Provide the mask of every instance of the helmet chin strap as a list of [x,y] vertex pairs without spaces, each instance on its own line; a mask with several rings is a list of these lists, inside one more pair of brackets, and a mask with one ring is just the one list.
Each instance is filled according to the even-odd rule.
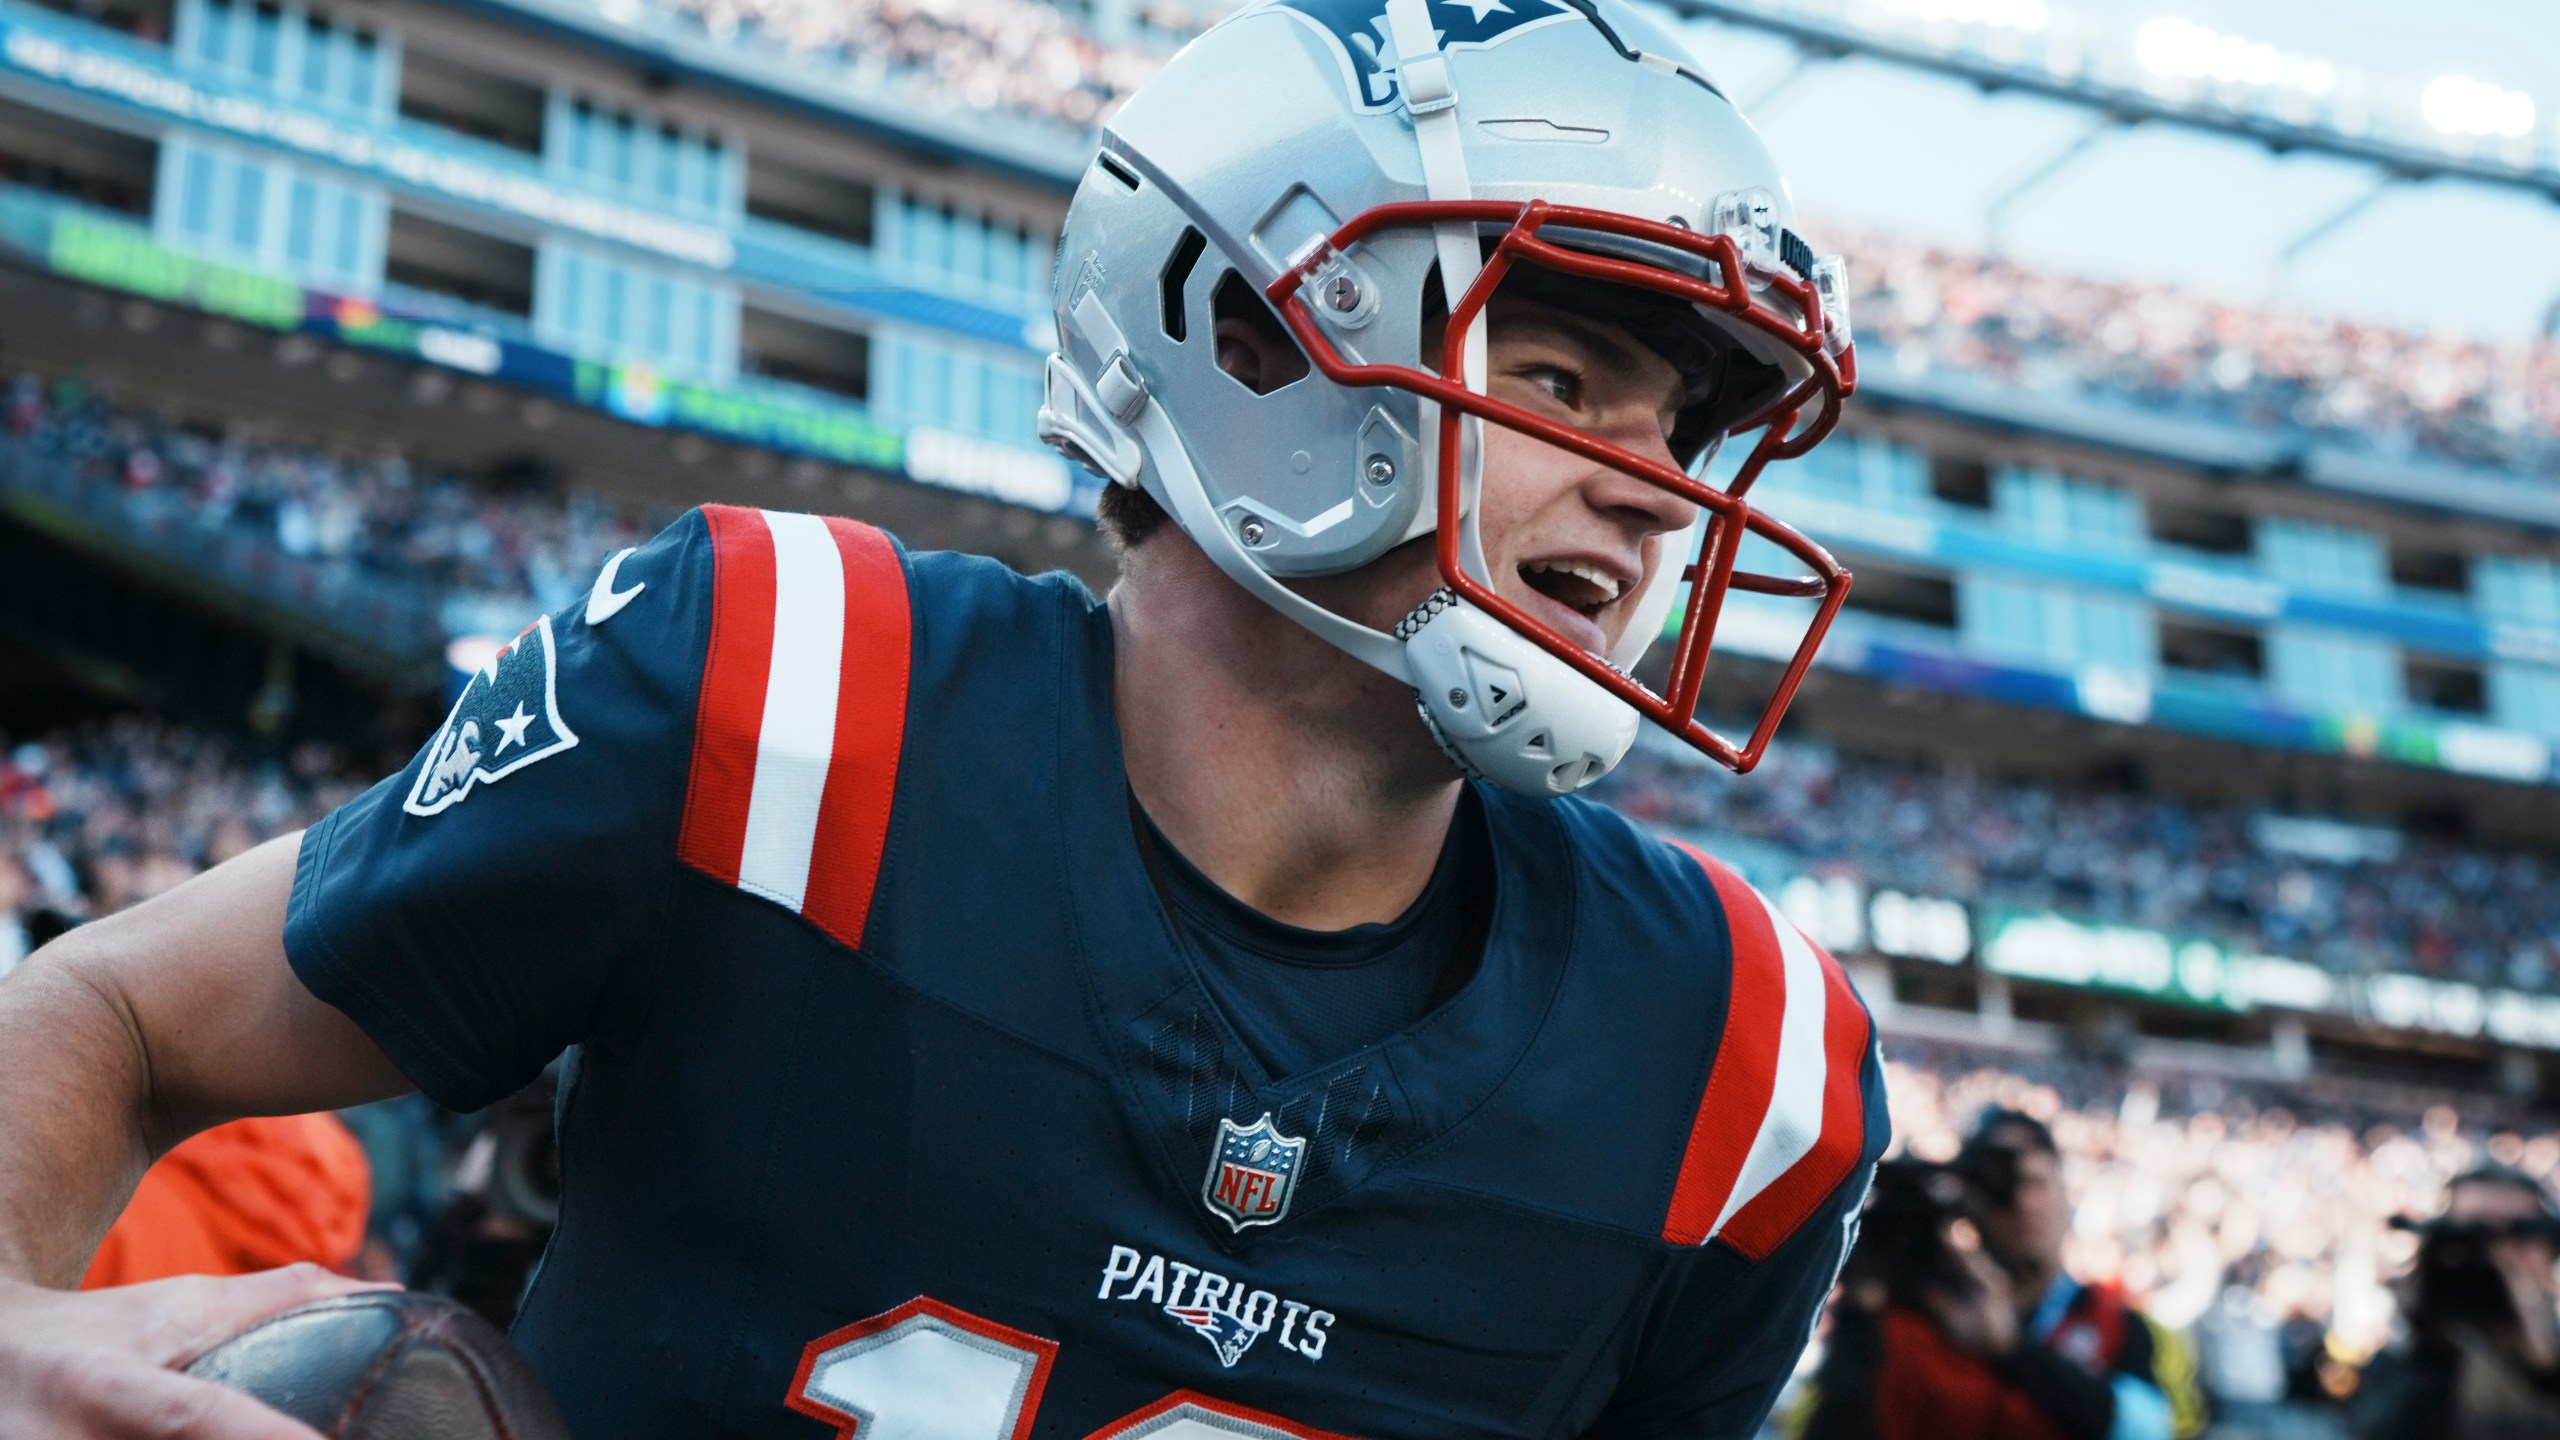
[[[1475,199],[1466,162],[1456,88],[1425,0],[1388,0],[1389,39],[1396,49],[1400,98],[1415,131],[1427,197],[1434,202],[1463,202]],[[1469,415],[1460,421],[1460,508],[1458,516],[1434,515],[1436,525],[1459,525],[1461,568],[1489,588],[1493,582],[1483,551],[1479,521],[1483,456],[1483,421]],[[1452,312],[1482,272],[1481,247],[1473,225],[1449,221],[1433,227],[1445,308]],[[1461,383],[1478,394],[1486,393],[1488,364],[1486,327],[1481,314],[1465,333]],[[1440,406],[1424,399],[1420,416],[1424,436],[1434,437],[1426,451],[1436,456]]]

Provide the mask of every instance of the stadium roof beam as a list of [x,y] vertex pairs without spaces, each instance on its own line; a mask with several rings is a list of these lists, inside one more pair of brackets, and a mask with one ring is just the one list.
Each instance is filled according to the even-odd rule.
[[2302,231],[2278,250],[2270,263],[2269,289],[2280,292],[2294,265],[2301,255],[2363,215],[2375,204],[2408,179],[2404,176],[2387,171],[2380,179]]
[[1727,23],[1775,35],[1799,47],[1837,56],[1855,55],[1962,80],[1987,93],[2012,91],[2106,112],[2123,124],[2155,121],[2253,142],[2275,153],[2320,153],[2380,167],[2401,180],[2456,179],[2533,193],[2560,204],[2560,167],[2518,165],[2392,138],[2352,135],[2326,126],[2288,121],[2275,116],[2185,103],[2133,86],[2058,74],[2040,66],[1941,49],[1922,42],[1864,30],[1839,21],[1775,11],[1751,0],[1662,0],[1671,11],[1687,18]]
[[1996,254],[2001,248],[2002,233],[2008,213],[2017,203],[2074,164],[2101,139],[2119,130],[2127,123],[2111,113],[2102,113],[2064,148],[1997,195],[1985,206],[1984,229],[1987,247]]

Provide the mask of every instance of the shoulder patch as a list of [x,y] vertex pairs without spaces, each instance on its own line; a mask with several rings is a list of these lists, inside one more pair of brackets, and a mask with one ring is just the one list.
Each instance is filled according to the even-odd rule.
[[785,906],[848,946],[859,948],[884,849],[903,740],[911,650],[910,607],[905,568],[885,533],[854,521],[730,506],[704,507],[715,556],[711,616],[679,857],[704,875]]
[[579,742],[559,711],[552,623],[546,614],[502,649],[473,677],[429,745],[426,759],[402,807],[413,816],[430,817],[462,801],[481,782],[493,783],[533,763],[574,747]]
[[1692,1127],[1661,1234],[1666,1243],[1695,1245],[1719,1238],[1753,1259],[1764,1258],[1797,1229],[1852,1172],[1867,1143],[1863,1068],[1874,1043],[1872,1021],[1837,963],[1803,936],[1785,916],[1729,868],[1687,845],[1680,845],[1706,872],[1725,913],[1734,957],[1726,1023]]

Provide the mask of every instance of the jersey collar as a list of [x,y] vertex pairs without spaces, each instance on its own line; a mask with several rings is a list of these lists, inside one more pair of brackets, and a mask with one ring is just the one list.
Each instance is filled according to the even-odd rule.
[[[1493,910],[1479,968],[1458,992],[1412,1025],[1360,1051],[1292,1077],[1268,1074],[1208,996],[1149,877],[1133,827],[1112,683],[1113,639],[1106,609],[1097,604],[1085,614],[1086,643],[1066,647],[1083,668],[1065,677],[1054,811],[1075,919],[1075,965],[1098,1041],[1168,1184],[1197,1190],[1224,1120],[1248,1128],[1267,1112],[1283,1134],[1310,1142],[1286,1221],[1304,1221],[1465,1120],[1491,1098],[1540,1031],[1572,957],[1576,874],[1565,830],[1547,805],[1479,786],[1493,861]],[[1289,1225],[1235,1232],[1195,1206],[1204,1233],[1233,1248]]]

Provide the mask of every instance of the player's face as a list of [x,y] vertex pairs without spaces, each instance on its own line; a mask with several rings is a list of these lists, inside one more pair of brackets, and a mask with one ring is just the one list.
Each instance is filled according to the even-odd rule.
[[[1624,633],[1645,582],[1664,561],[1663,537],[1691,525],[1697,507],[1663,489],[1506,427],[1487,423],[1480,525],[1487,562],[1497,590],[1581,648],[1605,656]],[[1618,328],[1539,302],[1496,298],[1488,310],[1488,395],[1676,469],[1668,441],[1684,399],[1683,377],[1671,363]]]
[[[1480,528],[1487,563],[1497,590],[1586,651],[1606,655],[1625,631],[1645,580],[1665,561],[1662,538],[1693,523],[1696,506],[1643,481],[1499,425],[1486,424]],[[1684,396],[1683,378],[1674,366],[1619,327],[1536,301],[1497,295],[1487,309],[1488,394],[1676,469],[1668,442]],[[1440,585],[1432,539],[1424,536],[1347,575],[1289,582],[1320,605],[1378,629],[1390,628]],[[1223,318],[1217,332],[1219,365],[1250,385],[1296,377],[1306,362],[1284,341]],[[1426,328],[1426,351],[1436,354],[1441,339],[1436,325]]]

